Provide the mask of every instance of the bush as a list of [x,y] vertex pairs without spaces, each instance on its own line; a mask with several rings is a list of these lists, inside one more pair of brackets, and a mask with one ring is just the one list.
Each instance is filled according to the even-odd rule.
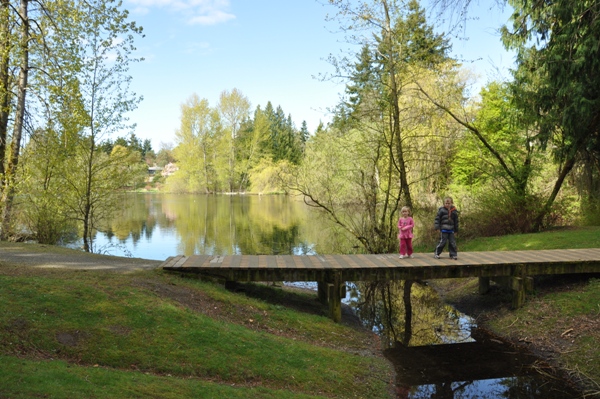
[[41,244],[56,245],[73,231],[73,224],[65,214],[65,210],[63,210],[60,203],[53,198],[43,197],[36,200],[22,204],[22,210],[18,219],[21,220],[25,228],[36,241]]
[[461,234],[470,237],[483,237],[533,232],[534,221],[542,200],[533,196],[528,196],[524,198],[508,193],[490,191],[481,194],[472,204],[472,208],[461,213]]
[[581,223],[585,226],[600,226],[600,198],[590,196],[582,200],[581,207]]

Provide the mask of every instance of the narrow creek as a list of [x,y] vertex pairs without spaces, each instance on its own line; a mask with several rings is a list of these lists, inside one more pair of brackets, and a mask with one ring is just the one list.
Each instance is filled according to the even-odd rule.
[[545,363],[524,348],[518,347],[478,327],[475,320],[441,301],[436,291],[427,285],[408,282],[388,282],[350,285],[344,303],[350,306],[364,325],[378,334],[382,342],[384,355],[393,365],[396,373],[395,388],[396,399],[569,399],[581,398],[582,394],[566,381],[557,377]]
[[482,399],[510,398],[515,399],[560,399],[581,398],[581,393],[575,390],[568,382],[556,377],[545,363],[523,348],[517,347],[479,328],[474,320],[441,301],[437,292],[427,285],[410,282],[388,282],[356,285],[352,286],[345,300],[354,310],[364,324],[378,333],[384,346],[384,355],[394,366],[396,373],[396,394],[398,399]]

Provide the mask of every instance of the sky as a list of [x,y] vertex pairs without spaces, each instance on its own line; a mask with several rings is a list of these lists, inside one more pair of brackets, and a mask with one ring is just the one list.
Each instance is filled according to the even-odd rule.
[[[133,79],[130,89],[144,98],[137,109],[129,114],[129,121],[136,124],[135,135],[142,140],[150,139],[155,152],[166,145],[176,145],[175,131],[180,127],[181,105],[194,94],[208,101],[211,107],[216,107],[222,92],[237,89],[250,100],[252,112],[258,105],[263,109],[269,100],[274,107],[280,106],[298,128],[306,121],[309,132],[314,132],[320,122],[330,122],[329,110],[337,104],[344,89],[344,85],[318,78],[334,71],[327,59],[331,54],[337,56],[348,53],[350,47],[337,32],[339,25],[334,21],[327,21],[326,16],[335,14],[335,8],[323,0],[124,0],[124,6],[130,13],[130,19],[143,27],[144,37],[136,39],[137,55],[145,60],[132,65],[129,72]],[[496,30],[508,20],[508,12],[476,4],[469,12],[477,19],[467,21],[466,29],[451,32],[452,55],[464,60],[463,64],[478,76],[478,85],[505,75],[506,69],[512,65],[512,57],[502,47]],[[449,29],[450,24],[430,16],[429,25],[440,24],[440,31]],[[483,0],[478,3],[496,2]]]

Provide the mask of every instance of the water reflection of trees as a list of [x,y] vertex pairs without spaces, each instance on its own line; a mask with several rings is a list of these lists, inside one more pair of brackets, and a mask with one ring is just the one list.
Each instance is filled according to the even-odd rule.
[[161,224],[165,224],[165,220],[161,220],[162,213],[157,208],[157,201],[153,200],[153,195],[143,195],[131,193],[124,193],[120,199],[120,207],[114,211],[112,218],[107,223],[107,225],[102,227],[102,231],[111,242],[115,239],[121,244],[130,239],[134,246],[142,239],[150,239],[155,229]]
[[103,230],[109,240],[117,239],[120,244],[130,240],[134,246],[142,239],[149,240],[156,229],[173,232],[178,238],[178,253],[187,255],[198,254],[314,254],[314,244],[302,238],[310,229],[323,230],[313,219],[314,214],[302,203],[286,196],[238,196],[204,195],[144,194],[123,194],[121,208],[116,211],[114,217]]
[[351,304],[356,310],[359,317],[367,327],[377,332],[387,347],[393,347],[397,342],[407,346],[428,345],[464,341],[470,336],[461,325],[461,314],[451,307],[442,303],[438,294],[423,283],[410,281],[380,281],[378,282],[361,282],[354,284],[351,290]]
[[485,381],[439,382],[439,383],[416,387],[402,386],[397,387],[396,399],[469,399],[492,398],[529,399],[556,399],[577,398],[581,397],[576,391],[553,383],[548,380],[529,376],[517,376]]
[[[489,337],[483,333],[475,334],[477,343],[470,336],[472,327],[468,318],[442,302],[437,292],[421,282],[411,281],[386,281],[353,284],[351,290],[351,304],[365,325],[378,333],[384,346],[386,355],[395,365],[397,374],[396,395],[397,399],[465,399],[488,398],[533,399],[561,399],[578,397],[556,379],[547,379],[536,377],[539,366],[532,355],[523,353],[498,341],[491,346]],[[459,345],[438,345],[458,342]]]

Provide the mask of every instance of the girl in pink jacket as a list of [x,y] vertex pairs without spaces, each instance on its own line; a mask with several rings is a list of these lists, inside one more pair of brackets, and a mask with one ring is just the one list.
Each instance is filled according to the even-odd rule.
[[412,244],[413,234],[414,221],[410,214],[410,207],[404,206],[401,210],[401,216],[398,221],[398,225],[399,233],[398,232],[400,258],[412,258],[413,250]]

